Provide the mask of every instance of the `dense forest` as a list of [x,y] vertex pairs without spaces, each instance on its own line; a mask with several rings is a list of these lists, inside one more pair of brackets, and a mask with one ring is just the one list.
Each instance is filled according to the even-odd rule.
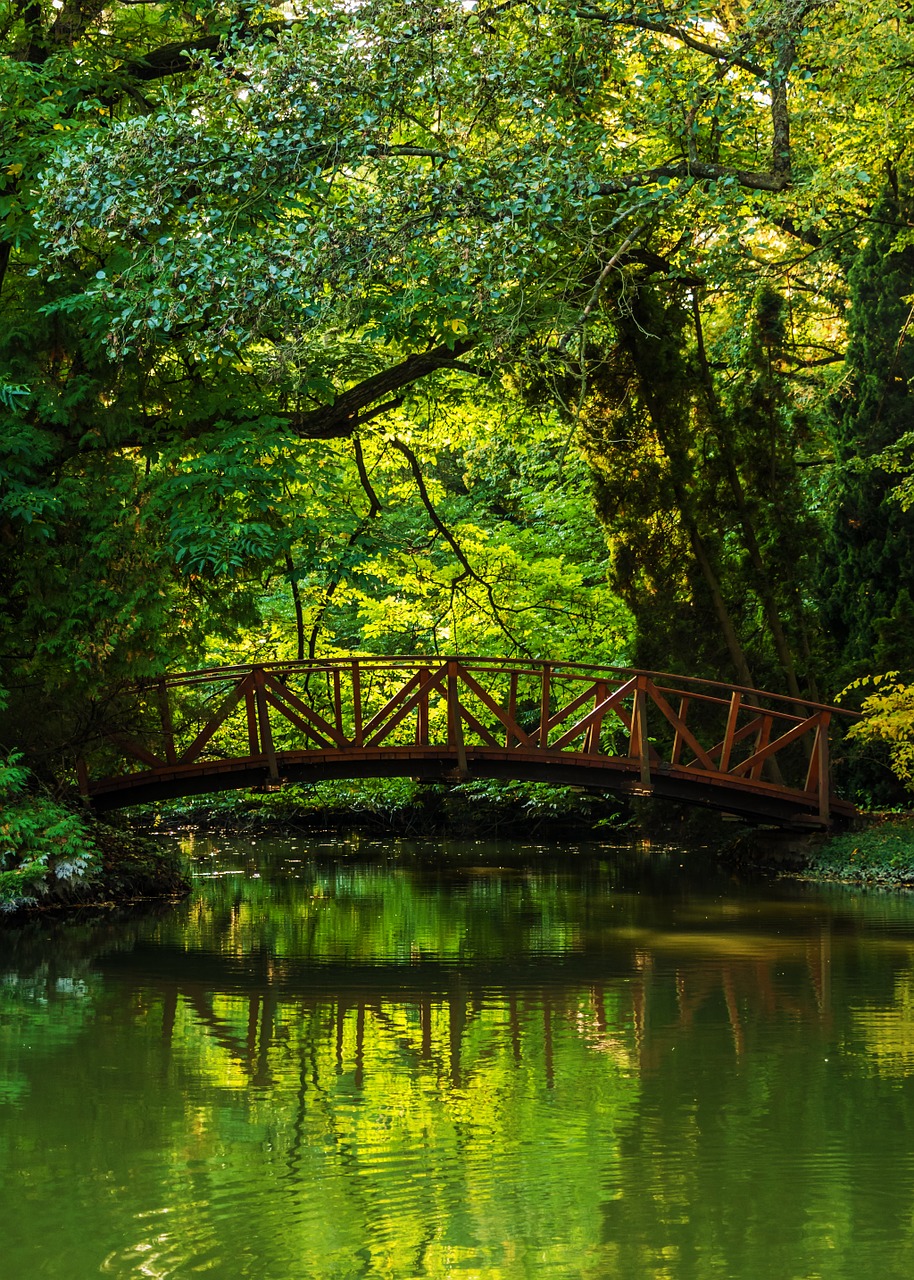
[[469,652],[620,663],[721,678],[806,698],[867,700],[850,784],[866,802],[914,778],[914,554],[911,380],[914,375],[914,206],[909,123],[914,105],[914,9],[899,0],[593,0],[321,0],[307,4],[13,0],[0,4],[0,657],[0,779],[6,810],[0,881],[82,874],[91,859],[81,820],[62,807],[76,754],[103,731],[110,692],[136,679],[208,664],[355,653]]

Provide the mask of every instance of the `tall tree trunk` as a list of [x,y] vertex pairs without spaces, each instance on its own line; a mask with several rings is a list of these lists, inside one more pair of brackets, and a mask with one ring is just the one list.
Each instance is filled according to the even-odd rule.
[[720,449],[728,484],[743,532],[744,544],[749,557],[770,634],[791,695],[799,700],[802,696],[796,672],[795,662],[782,624],[773,586],[764,561],[752,517],[735,461],[731,434],[725,416],[720,410],[705,350],[697,297],[693,292],[693,313],[699,361],[709,413]]

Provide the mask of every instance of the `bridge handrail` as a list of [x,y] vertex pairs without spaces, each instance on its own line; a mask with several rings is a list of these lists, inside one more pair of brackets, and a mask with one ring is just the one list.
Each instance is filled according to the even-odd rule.
[[[861,713],[837,705],[712,679],[649,669],[545,659],[503,658],[480,655],[437,654],[388,656],[373,654],[356,654],[345,656],[298,660],[238,663],[228,666],[204,668],[188,672],[169,673],[140,681],[133,687],[140,690],[153,690],[164,682],[168,689],[237,678],[255,669],[279,673],[326,672],[351,669],[353,665],[378,667],[389,670],[406,667],[443,666],[450,662],[485,670],[503,670],[509,674],[538,675],[547,667],[554,678],[568,678],[564,673],[596,676],[628,678],[642,676],[655,681],[673,681],[672,685],[657,686],[664,692],[683,693],[676,683],[723,691],[726,697],[697,693],[692,696],[717,705],[727,705],[733,692],[805,709],[813,713],[825,712],[853,720],[861,719]],[[772,710],[779,717],[798,721],[806,718]]]
[[191,794],[196,777],[204,789],[246,784],[240,778],[334,776],[408,776],[466,778],[472,775],[566,781],[586,786],[605,785],[640,795],[657,792],[754,814],[807,815],[827,826],[832,809],[851,814],[854,808],[831,793],[829,723],[836,715],[846,723],[860,718],[857,713],[821,702],[700,677],[599,664],[512,657],[366,654],[238,664],[163,675],[111,693],[123,710],[111,718],[96,758],[115,761],[114,772],[92,782],[86,759],[76,765],[85,796],[145,791],[149,794]]

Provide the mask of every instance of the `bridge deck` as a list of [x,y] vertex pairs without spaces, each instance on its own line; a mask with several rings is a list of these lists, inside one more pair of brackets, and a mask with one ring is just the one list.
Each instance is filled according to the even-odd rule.
[[629,670],[511,660],[418,658],[348,659],[216,669],[173,676],[132,689],[121,698],[120,726],[79,771],[84,792],[100,810],[220,790],[331,778],[407,776],[433,781],[473,778],[523,779],[667,798],[728,811],[756,821],[822,828],[838,817],[852,817],[854,807],[833,794],[829,774],[829,722],[839,709],[696,679]]

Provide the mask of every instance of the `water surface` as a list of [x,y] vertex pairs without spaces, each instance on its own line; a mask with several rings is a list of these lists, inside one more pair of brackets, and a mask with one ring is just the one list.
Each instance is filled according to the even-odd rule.
[[702,871],[696,855],[668,851],[240,839],[192,845],[197,890],[189,903],[140,920],[0,932],[0,1269],[1,1279],[207,1276],[238,1280],[585,1277],[787,1280],[914,1275],[914,899],[790,885],[749,885]]

